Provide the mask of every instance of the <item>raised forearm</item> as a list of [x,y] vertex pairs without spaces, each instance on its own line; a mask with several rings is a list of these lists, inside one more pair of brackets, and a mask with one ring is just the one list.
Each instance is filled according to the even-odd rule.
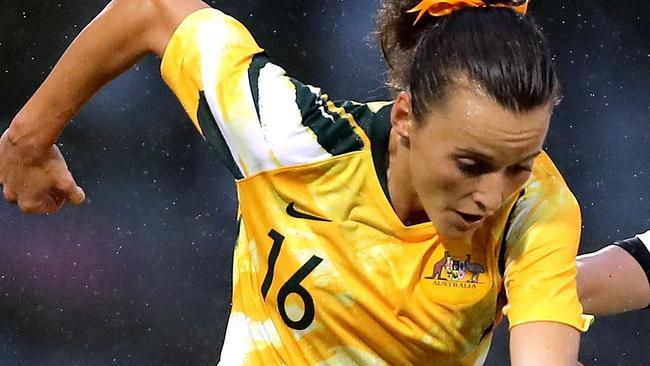
[[161,55],[175,28],[187,14],[196,9],[207,6],[203,2],[196,0],[114,0],[82,31],[65,52],[44,82],[16,116],[8,133],[9,139],[18,145],[27,147],[31,150],[45,150],[54,143],[67,123],[78,111],[85,102],[104,85],[133,66],[142,56],[149,52]]
[[149,51],[161,56],[174,31],[188,14],[207,5],[199,0],[114,0],[87,26],[68,48],[47,78],[16,116],[8,129],[0,137],[0,181],[3,196],[6,201],[18,204],[22,211],[32,213],[55,213],[66,201],[80,205],[86,198],[82,188],[77,185],[60,152],[54,143],[68,122],[88,99],[104,85],[128,69]]

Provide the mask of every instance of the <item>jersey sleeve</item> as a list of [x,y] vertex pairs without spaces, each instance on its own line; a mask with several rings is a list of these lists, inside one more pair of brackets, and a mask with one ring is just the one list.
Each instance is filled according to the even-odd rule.
[[649,230],[642,234],[638,234],[636,237],[643,243],[646,248],[646,250],[650,251],[650,230]]
[[636,235],[635,237],[624,240],[614,242],[614,245],[617,245],[627,251],[639,264],[644,272],[649,284],[650,282],[650,231],[646,231],[645,233]]
[[216,9],[208,8],[193,12],[183,21],[173,35],[165,51],[161,66],[163,78],[178,98],[197,129],[217,151],[237,180],[259,173],[284,167],[320,161],[339,154],[362,149],[364,144],[360,129],[355,125],[352,117],[344,108],[338,107],[318,88],[303,84],[287,76],[284,69],[272,63],[247,30],[240,22]]
[[587,331],[594,317],[581,314],[583,310],[577,295],[576,278],[577,271],[575,262],[581,231],[581,215],[577,201],[547,156],[543,155],[538,159],[542,167],[534,170],[532,179],[515,205],[506,240],[506,265],[504,281],[508,303],[502,311],[508,316],[510,327],[529,322],[540,321],[558,322],[569,325],[581,331]]

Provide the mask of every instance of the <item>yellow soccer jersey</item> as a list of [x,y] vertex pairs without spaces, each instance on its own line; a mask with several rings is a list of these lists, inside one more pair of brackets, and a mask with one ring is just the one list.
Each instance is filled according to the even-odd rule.
[[241,24],[213,8],[200,10],[189,16],[174,33],[163,59],[162,73],[201,133],[217,150],[236,178],[240,205],[240,229],[234,256],[232,309],[221,356],[220,365],[482,365],[488,351],[494,324],[502,310],[498,299],[504,284],[508,300],[506,312],[512,325],[533,321],[558,321],[584,331],[589,326],[576,296],[574,260],[581,226],[578,204],[546,154],[536,159],[533,176],[522,192],[513,197],[466,242],[441,240],[431,222],[405,227],[392,209],[386,189],[386,151],[390,126],[390,104],[333,103],[321,90],[287,77],[283,69],[272,63]]

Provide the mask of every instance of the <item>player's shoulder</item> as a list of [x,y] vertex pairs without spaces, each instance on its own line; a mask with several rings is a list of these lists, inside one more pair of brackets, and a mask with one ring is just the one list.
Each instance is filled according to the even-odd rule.
[[367,150],[384,151],[388,145],[388,138],[391,129],[390,116],[392,102],[386,101],[379,101],[359,102],[352,100],[337,100],[333,99],[319,88],[291,79],[296,88],[296,101],[301,111],[301,124],[310,128],[320,144],[335,156],[356,151]]
[[248,30],[241,22],[217,9],[209,7],[205,7],[193,10],[183,18],[172,33],[162,57],[162,69],[164,73],[166,61],[176,55],[180,57],[194,54],[209,58],[218,55],[233,55],[237,57],[248,54],[255,54],[262,51],[253,37]]
[[533,171],[530,178],[524,186],[520,193],[515,205],[515,216],[531,224],[537,221],[544,221],[562,218],[572,222],[580,219],[580,208],[577,200],[562,176],[560,172],[546,152],[542,152],[536,159],[533,166]]
[[[357,125],[367,137],[368,142],[373,145],[381,145],[382,148],[387,146],[387,139],[391,129],[390,116],[393,102],[389,101],[373,101],[362,103],[351,101],[339,103],[354,119]],[[376,148],[381,146],[375,146]]]
[[548,195],[552,195],[565,192],[571,193],[570,192],[569,188],[561,173],[554,163],[550,156],[544,150],[535,160],[533,166],[531,176],[523,188],[527,191],[534,191]]

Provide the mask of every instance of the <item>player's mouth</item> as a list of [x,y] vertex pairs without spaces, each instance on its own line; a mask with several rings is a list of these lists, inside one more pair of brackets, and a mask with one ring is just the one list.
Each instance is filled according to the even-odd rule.
[[468,229],[477,226],[483,221],[484,215],[479,215],[467,213],[459,211],[455,211],[455,212],[461,219],[464,227]]

